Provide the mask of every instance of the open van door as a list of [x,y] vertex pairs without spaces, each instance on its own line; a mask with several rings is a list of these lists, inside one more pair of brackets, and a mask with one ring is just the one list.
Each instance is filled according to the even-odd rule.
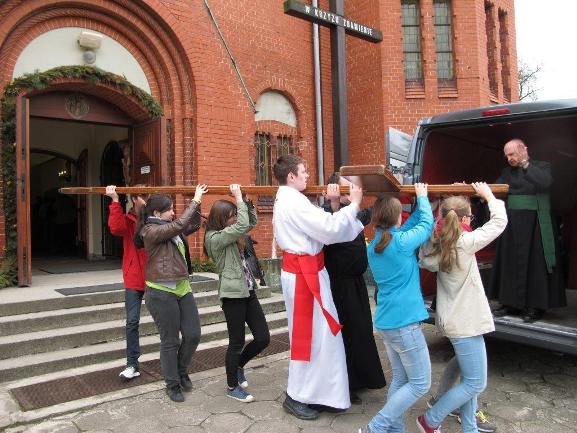
[[413,136],[395,128],[389,127],[385,137],[386,155],[386,166],[393,174],[401,184],[412,184],[412,166],[411,153],[413,141]]
[[[447,113],[421,120],[413,139],[410,160],[413,164],[413,179],[431,184],[444,184],[463,181],[469,182],[483,180],[494,182],[499,176],[502,169],[507,163],[503,156],[503,144],[514,138],[527,139],[531,158],[547,161],[551,164],[554,182],[550,192],[553,217],[559,240],[563,247],[560,251],[560,265],[565,276],[564,285],[568,306],[549,309],[541,319],[531,323],[524,322],[520,317],[513,315],[494,318],[496,331],[488,335],[498,338],[577,355],[577,274],[574,269],[577,258],[577,146],[577,99],[506,104]],[[492,244],[476,254],[484,285],[488,287],[492,278],[495,251]],[[488,217],[485,206],[479,206],[472,210],[481,225]]]

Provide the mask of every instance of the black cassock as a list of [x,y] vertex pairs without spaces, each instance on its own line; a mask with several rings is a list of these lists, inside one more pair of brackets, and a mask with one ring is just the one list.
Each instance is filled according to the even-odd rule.
[[[337,310],[340,322],[343,326],[342,333],[345,348],[349,383],[349,388],[353,390],[365,388],[376,389],[384,387],[386,383],[379,356],[373,334],[372,318],[367,289],[363,276],[368,264],[364,232],[361,232],[353,242],[341,243],[325,246],[324,250],[325,258],[325,265],[329,275],[334,303]],[[358,218],[366,225],[370,220],[370,213],[367,209],[360,212]],[[325,205],[325,210],[330,212],[330,205]]]
[[[489,298],[498,300],[502,305],[519,309],[534,308],[545,310],[567,305],[559,266],[555,266],[552,273],[548,273],[542,244],[537,211],[512,209],[507,208],[508,225],[498,240],[491,285],[488,294]],[[509,195],[529,195],[548,192],[553,181],[549,163],[542,161],[531,160],[527,170],[517,167],[505,167],[496,183],[504,183],[509,185]]]

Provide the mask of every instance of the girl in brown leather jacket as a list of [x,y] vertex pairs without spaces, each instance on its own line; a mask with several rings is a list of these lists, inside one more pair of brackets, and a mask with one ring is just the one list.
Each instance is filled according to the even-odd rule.
[[[146,205],[140,212],[135,238],[136,247],[143,245],[149,258],[146,267],[146,286],[145,297],[146,305],[157,326],[160,336],[160,359],[162,372],[166,383],[166,391],[171,400],[178,402],[184,402],[183,390],[188,392],[193,389],[187,370],[200,339],[200,322],[197,307],[190,287],[189,276],[192,272],[186,236],[200,228],[200,205],[202,196],[207,190],[206,185],[198,185],[193,199],[180,217],[175,219],[172,200],[169,196],[158,194],[151,195]],[[179,331],[183,339],[179,341]]]

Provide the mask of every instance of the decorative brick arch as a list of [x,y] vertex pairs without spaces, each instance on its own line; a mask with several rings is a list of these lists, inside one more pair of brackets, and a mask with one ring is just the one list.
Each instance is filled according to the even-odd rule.
[[32,89],[23,90],[19,92],[19,96],[33,97],[44,93],[57,91],[74,92],[78,92],[94,96],[109,102],[117,107],[137,123],[146,121],[151,118],[151,114],[147,108],[134,96],[128,95],[121,90],[112,86],[105,84],[91,84],[84,80],[70,79],[61,79],[51,84],[49,88],[40,90]]
[[[190,41],[178,36],[188,33],[162,3],[156,0],[102,0],[97,2],[90,0],[19,0],[0,5],[0,91],[11,81],[14,68],[19,55],[32,40],[45,32],[62,27],[81,27],[101,32],[118,41],[132,54],[142,67],[149,83],[153,97],[159,101],[170,125],[171,135],[169,146],[172,154],[170,160],[182,163],[183,171],[172,165],[171,183],[191,184],[194,176],[193,170],[195,110],[196,104],[194,78],[186,53],[190,48]],[[108,94],[115,105],[124,104],[118,98]]]

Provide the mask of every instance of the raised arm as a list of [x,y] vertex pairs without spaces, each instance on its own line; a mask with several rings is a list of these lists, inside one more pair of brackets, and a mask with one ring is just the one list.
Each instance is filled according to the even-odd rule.
[[156,225],[154,231],[149,235],[150,239],[150,242],[164,242],[178,235],[183,234],[186,228],[191,225],[200,207],[202,195],[207,192],[207,185],[199,184],[196,188],[195,196],[180,217],[169,223],[160,225]]
[[412,253],[430,238],[433,228],[434,221],[431,206],[427,194],[427,184],[416,183],[415,186],[417,197],[417,206],[415,219],[411,222],[412,226],[406,231],[407,222],[402,228],[403,229],[399,235],[399,248],[406,253]]
[[239,184],[231,184],[230,187],[231,192],[235,198],[237,209],[237,219],[235,223],[219,231],[209,232],[208,236],[206,237],[205,242],[210,242],[210,251],[216,251],[225,247],[230,244],[234,243],[252,229],[250,224],[251,220],[249,206],[251,207],[254,214],[255,224],[256,222],[256,213],[251,202],[250,206],[247,202],[243,201],[241,189]]
[[199,229],[201,225],[201,206],[200,203],[193,217],[190,222],[185,228],[182,233],[186,236],[188,236],[193,233],[199,230]]
[[288,218],[292,224],[298,227],[311,238],[326,245],[343,242],[349,242],[355,239],[364,228],[361,222],[356,218],[359,211],[359,205],[362,199],[362,189],[355,185],[351,185],[351,204],[331,214],[313,205],[303,196],[298,202],[293,204],[293,208],[289,214]]
[[119,197],[116,191],[116,185],[110,185],[106,187],[106,191],[105,195],[111,198],[113,200],[109,206],[108,226],[112,235],[117,236],[124,236],[128,234],[128,227],[125,216],[123,212],[122,208],[119,202]]
[[487,201],[490,212],[490,219],[482,226],[469,233],[463,233],[463,246],[464,250],[470,253],[474,253],[485,247],[498,237],[505,229],[507,225],[507,216],[504,202],[495,198],[489,186],[483,182],[478,183],[473,183],[472,186],[480,197]]
[[534,185],[537,191],[543,192],[548,190],[551,186],[553,182],[553,178],[551,172],[550,163],[543,161],[529,161],[528,165],[525,171],[525,178]]

